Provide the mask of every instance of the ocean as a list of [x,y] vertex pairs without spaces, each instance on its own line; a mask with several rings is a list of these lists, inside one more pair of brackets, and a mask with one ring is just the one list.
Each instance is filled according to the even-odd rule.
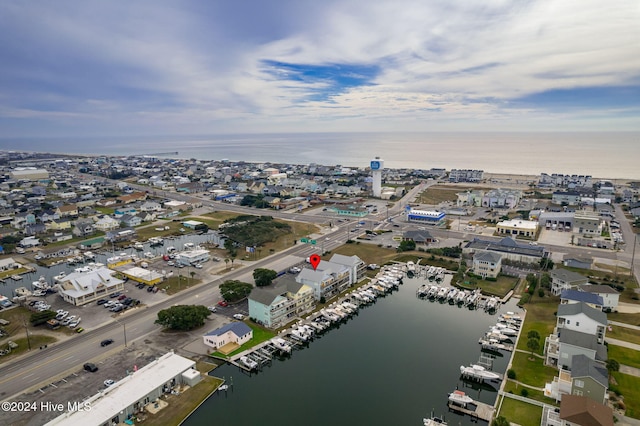
[[[341,165],[347,167],[364,167],[376,156],[383,158],[385,167],[423,169],[437,168],[480,169],[488,173],[538,175],[543,172],[567,174],[590,175],[596,178],[619,179],[640,179],[640,169],[636,160],[640,157],[640,132],[607,132],[449,133],[301,133],[134,137],[48,138],[0,138],[0,149],[5,150],[100,155],[157,155],[161,157],[190,158],[205,160],[219,160],[303,164]],[[178,155],[165,153],[178,151]]]

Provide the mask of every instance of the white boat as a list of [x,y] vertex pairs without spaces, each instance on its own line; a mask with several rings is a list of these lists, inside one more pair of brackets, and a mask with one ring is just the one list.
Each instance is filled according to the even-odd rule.
[[515,336],[518,332],[514,329],[506,326],[504,324],[498,323],[497,323],[494,328],[498,330],[503,334],[511,336]]
[[291,337],[297,340],[304,342],[308,341],[308,337],[307,337],[306,333],[296,329],[292,329],[294,330],[291,330]]
[[448,291],[447,287],[443,287],[441,288],[440,288],[437,294],[437,298],[440,299],[444,299],[447,295]]
[[225,384],[221,385],[216,389],[219,391],[225,391],[229,389],[229,386]]
[[88,251],[84,253],[84,255],[87,259],[91,260],[95,259],[95,254],[89,251]]
[[406,265],[407,265],[407,271],[410,272],[415,273],[415,263],[412,261],[408,261]]
[[33,292],[33,296],[39,297],[46,296],[47,292],[46,290],[45,290],[38,289]]
[[12,279],[15,281],[18,281],[23,279],[23,276],[22,275],[14,274],[16,275],[12,275],[11,278]]
[[293,350],[290,344],[285,340],[281,338],[273,338],[272,341],[273,345],[278,349],[284,352],[289,353]]
[[439,287],[436,285],[431,285],[427,293],[427,297],[432,298],[434,298],[437,294],[439,290]]
[[462,290],[460,290],[456,297],[456,303],[462,304],[467,297],[468,297],[468,293],[466,291]]
[[466,404],[474,402],[473,401],[473,399],[467,395],[462,391],[458,390],[456,390],[450,394],[449,395],[448,400],[453,403],[464,407]]
[[26,288],[24,287],[19,287],[14,290],[15,295],[19,297],[25,296],[27,297],[32,295],[32,292]]
[[139,242],[137,242],[133,244],[133,248],[139,251],[140,251],[144,250],[144,246],[143,243]]
[[445,419],[438,418],[440,417],[431,416],[431,418],[424,418],[423,421],[424,426],[447,426],[447,423],[443,420]]
[[458,289],[454,288],[452,288],[448,293],[446,298],[451,301],[455,300],[456,297],[458,293]]
[[509,311],[507,312],[499,315],[502,320],[512,320],[516,322],[520,322],[522,321],[522,317],[519,315],[514,313],[514,312]]
[[50,287],[45,277],[44,276],[40,276],[38,280],[33,282],[32,281],[32,286],[37,289],[41,290],[45,290],[45,291]]
[[63,271],[57,275],[53,277],[56,282],[58,282],[62,280],[66,277],[66,273]]
[[495,310],[497,306],[498,301],[495,297],[491,297],[487,302],[485,309],[488,310]]
[[241,358],[240,356],[240,361],[248,368],[251,370],[255,369],[258,367],[258,363],[254,361],[246,356],[242,356]]
[[194,247],[194,243],[188,242],[183,245],[183,250],[192,250]]
[[473,364],[469,367],[461,366],[460,368],[461,374],[468,376],[479,378],[486,380],[500,380],[500,375],[491,371],[487,370],[483,367],[479,365]]

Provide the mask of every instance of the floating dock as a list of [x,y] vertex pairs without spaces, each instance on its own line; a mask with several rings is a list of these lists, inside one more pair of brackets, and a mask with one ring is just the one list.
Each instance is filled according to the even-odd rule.
[[481,402],[476,401],[467,404],[464,407],[453,403],[448,401],[448,407],[450,411],[452,411],[463,414],[468,415],[476,420],[480,419],[486,421],[490,423],[493,418],[494,412],[495,410],[493,406]]

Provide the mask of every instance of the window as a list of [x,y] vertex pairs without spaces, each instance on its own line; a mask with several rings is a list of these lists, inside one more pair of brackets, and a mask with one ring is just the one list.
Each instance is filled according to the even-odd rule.
[[577,396],[582,396],[583,394],[584,393],[580,390],[574,390],[573,394]]
[[577,380],[574,381],[574,385],[579,388],[583,388],[584,386],[584,381],[580,380],[575,379]]
[[576,323],[577,328],[578,326],[579,328],[579,324],[580,324],[578,320]]

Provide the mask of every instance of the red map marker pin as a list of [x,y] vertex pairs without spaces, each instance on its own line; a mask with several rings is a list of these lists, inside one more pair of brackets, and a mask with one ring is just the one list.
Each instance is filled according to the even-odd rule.
[[312,254],[309,259],[310,262],[313,267],[314,271],[315,271],[321,260],[321,258],[320,256],[316,254]]

